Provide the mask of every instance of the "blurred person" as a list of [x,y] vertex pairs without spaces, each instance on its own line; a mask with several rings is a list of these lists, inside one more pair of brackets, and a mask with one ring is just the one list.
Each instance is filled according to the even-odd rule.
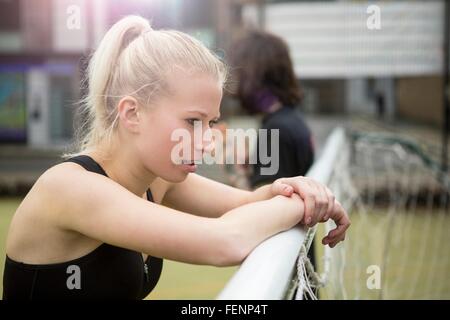
[[[258,140],[256,144],[256,164],[248,163],[236,166],[236,175],[242,178],[234,178],[235,181],[243,181],[242,175],[247,176],[249,188],[254,189],[262,185],[289,177],[304,176],[314,162],[314,150],[312,133],[301,116],[296,109],[302,101],[302,91],[296,78],[288,47],[284,40],[273,34],[263,31],[253,30],[247,32],[234,42],[231,52],[231,62],[237,83],[237,96],[241,104],[249,113],[262,116],[262,122],[260,128],[267,130],[267,148],[262,153],[270,156],[271,142],[278,143],[273,139],[271,130],[278,129],[279,169],[274,175],[263,174],[262,169],[272,164],[262,164],[260,155],[262,150]],[[313,241],[308,255],[314,266],[317,266]]]
[[279,129],[279,169],[274,175],[266,175],[261,173],[261,169],[269,165],[262,164],[260,157],[259,142],[256,143],[256,164],[248,164],[249,185],[253,188],[272,182],[280,178],[306,175],[314,160],[314,150],[312,134],[302,117],[296,110],[302,99],[302,92],[295,75],[287,44],[279,36],[262,31],[253,30],[246,33],[234,42],[231,52],[231,62],[237,84],[236,94],[243,108],[251,114],[262,116],[260,129],[266,129],[268,134],[268,143],[267,150],[271,150],[271,129]]
[[346,213],[327,187],[312,180],[296,177],[274,182],[252,191],[243,190],[219,183],[195,174],[196,163],[211,148],[205,140],[189,144],[192,157],[184,154],[182,163],[175,163],[171,156],[176,143],[170,138],[174,131],[181,128],[192,134],[196,122],[207,132],[220,117],[220,103],[227,70],[224,64],[201,43],[187,34],[171,30],[153,30],[146,19],[136,16],[127,16],[112,26],[100,43],[89,64],[89,92],[83,103],[88,116],[87,122],[79,128],[81,140],[74,153],[66,154],[62,162],[50,168],[39,177],[14,214],[8,231],[3,282],[3,298],[7,300],[20,299],[141,299],[147,296],[158,282],[164,259],[194,264],[221,266],[237,265],[260,243],[271,236],[299,224],[312,225],[332,219],[338,226],[323,239],[323,244],[332,247],[345,238],[346,230],[350,224]]

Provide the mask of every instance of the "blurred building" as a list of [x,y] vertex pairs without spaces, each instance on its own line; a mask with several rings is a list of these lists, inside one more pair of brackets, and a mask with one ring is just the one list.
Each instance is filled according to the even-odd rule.
[[[52,147],[66,145],[72,139],[79,98],[83,94],[80,82],[89,55],[110,25],[126,14],[138,14],[150,19],[155,28],[175,28],[193,34],[226,58],[226,50],[230,50],[231,39],[244,28],[253,27],[266,29],[283,37],[290,46],[297,74],[306,90],[304,110],[321,113],[358,113],[376,115],[384,119],[404,118],[434,124],[440,124],[442,105],[442,85],[443,1],[317,1],[205,0],[98,0],[94,1],[82,0],[0,0],[0,142],[25,144],[34,147]],[[375,3],[380,10],[380,29],[370,29],[367,24],[373,12],[367,8]]]
[[[443,88],[441,75],[444,14],[444,0],[423,1],[323,1],[224,0],[0,0],[0,188],[5,184],[15,185],[20,180],[29,186],[40,173],[57,160],[61,150],[72,142],[77,124],[79,101],[87,89],[81,83],[89,56],[108,28],[125,14],[136,14],[149,18],[155,28],[173,28],[193,34],[226,60],[232,39],[246,28],[262,28],[280,35],[289,43],[297,75],[306,93],[303,109],[315,113],[356,114],[374,115],[386,120],[403,119],[436,125],[441,122]],[[375,4],[380,10],[381,28],[369,29],[367,23],[373,13],[368,8]],[[227,95],[224,100],[223,117],[240,112],[237,103]]]
[[[431,124],[440,124],[442,120],[443,70],[444,1],[273,1],[243,1],[242,16],[245,25],[252,25],[276,33],[285,39],[290,47],[295,66],[296,73],[306,89],[305,109],[318,112],[327,112],[376,115],[385,120],[402,119]],[[374,22],[379,17],[379,26]]]
[[78,102],[85,88],[81,85],[82,75],[91,52],[108,28],[123,16],[129,14],[138,14],[150,19],[155,28],[176,28],[192,34],[210,46],[215,47],[219,12],[218,1],[190,0],[186,1],[178,0],[97,0],[93,1],[83,0],[0,0],[0,142],[20,144],[35,148],[56,148],[67,145],[73,137],[74,129],[74,119],[77,113]]
[[[443,124],[443,82],[444,0],[421,1],[417,0],[367,1],[337,0],[333,1],[289,0],[225,0],[220,2],[225,9],[220,18],[220,26],[227,32],[219,33],[222,46],[231,50],[230,39],[249,28],[263,29],[279,35],[289,44],[297,75],[303,86],[306,96],[302,107],[304,111],[320,114],[332,113],[342,115],[363,115],[374,116],[383,121],[393,121],[398,120],[434,126]],[[378,17],[380,23],[379,28],[368,26]]]
[[[79,122],[79,100],[86,92],[86,84],[81,83],[91,53],[110,26],[123,16],[130,14],[138,14],[150,20],[154,28],[174,28],[192,34],[214,50],[221,46],[221,37],[225,38],[225,26],[222,22],[224,8],[228,8],[228,1],[210,0],[20,0],[0,0],[0,192],[22,193],[27,191],[43,171],[60,160],[61,151],[69,146],[74,137],[74,132]],[[223,55],[223,49],[217,52]]]

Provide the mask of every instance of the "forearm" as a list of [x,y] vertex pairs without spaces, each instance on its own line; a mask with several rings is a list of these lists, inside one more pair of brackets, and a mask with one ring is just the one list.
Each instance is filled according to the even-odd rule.
[[247,198],[246,196],[245,204],[247,204],[260,201],[268,200],[274,197],[274,195],[271,190],[271,184],[267,184],[260,187],[248,193]]
[[247,256],[259,243],[273,235],[280,232],[291,228],[300,222],[303,217],[304,206],[302,200],[296,194],[291,197],[276,196],[268,200],[258,201],[241,206],[226,213],[220,218],[225,228],[229,231],[230,237],[233,237],[235,246],[239,249],[243,257]]

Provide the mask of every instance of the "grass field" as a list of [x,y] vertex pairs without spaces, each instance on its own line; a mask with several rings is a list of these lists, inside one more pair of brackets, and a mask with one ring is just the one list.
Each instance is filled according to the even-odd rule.
[[[378,210],[372,210],[364,214],[356,212],[350,213],[352,224],[348,232],[345,243],[341,243],[332,252],[331,266],[332,270],[329,286],[321,291],[321,298],[376,299],[450,299],[450,212],[429,213],[423,210],[418,210],[414,213],[397,212],[391,216],[384,211]],[[379,289],[369,289],[366,283],[373,271],[367,272],[368,266],[380,266],[381,285]],[[323,257],[323,248],[320,244],[315,246],[319,257]],[[317,234],[324,234],[320,228]]]
[[[237,268],[237,267],[218,268],[209,266],[202,266],[192,265],[165,260],[162,275],[156,287],[146,299],[214,299]],[[5,251],[5,243],[8,227],[13,214],[20,203],[20,199],[16,198],[1,198],[0,203],[0,291],[2,293],[2,285]]]

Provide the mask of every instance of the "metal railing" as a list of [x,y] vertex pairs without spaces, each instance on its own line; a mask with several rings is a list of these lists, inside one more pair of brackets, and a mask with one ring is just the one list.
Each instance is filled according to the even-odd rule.
[[[241,299],[260,300],[276,300],[283,299],[291,283],[296,267],[296,263],[301,248],[307,238],[307,229],[298,225],[290,230],[279,233],[271,237],[260,244],[251,252],[218,296],[217,299],[225,300],[232,299],[243,300]],[[346,136],[343,128],[336,128],[328,138],[320,158],[316,161],[306,175],[324,184],[328,183],[332,175],[333,165],[339,154],[342,146],[345,142]]]

